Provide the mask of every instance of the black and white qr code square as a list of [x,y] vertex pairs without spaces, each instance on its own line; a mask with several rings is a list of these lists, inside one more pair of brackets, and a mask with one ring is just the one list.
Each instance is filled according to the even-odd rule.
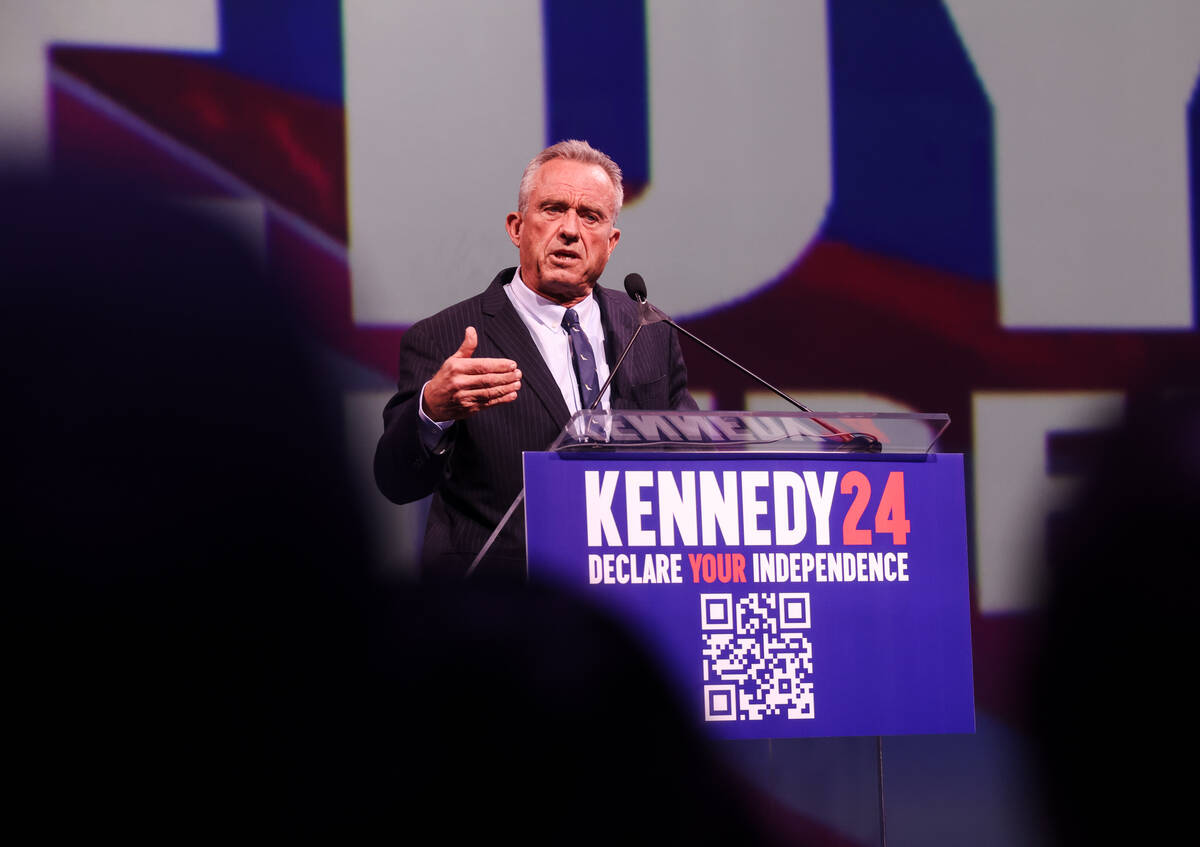
[[814,717],[814,692],[810,677],[813,671],[812,644],[805,632],[811,625],[810,597],[807,593],[754,593],[736,599],[730,594],[701,594],[701,627],[704,645],[703,650],[704,711],[706,721],[758,720],[782,715],[790,719],[808,719]]

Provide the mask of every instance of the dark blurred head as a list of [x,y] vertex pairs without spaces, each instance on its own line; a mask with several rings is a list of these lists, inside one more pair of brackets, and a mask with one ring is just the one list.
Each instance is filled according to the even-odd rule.
[[1194,746],[1190,738],[1194,710],[1188,688],[1192,670],[1197,569],[1195,529],[1200,510],[1200,395],[1193,375],[1190,383],[1141,392],[1131,398],[1127,418],[1106,444],[1093,473],[1064,520],[1062,542],[1054,555],[1046,635],[1035,680],[1034,729],[1052,822],[1059,844],[1156,843],[1173,840],[1190,805],[1191,782],[1184,774]]
[[320,381],[277,281],[260,272],[252,252],[215,223],[174,206],[111,193],[16,183],[0,189],[0,256],[4,269],[0,324],[5,410],[0,426],[8,456],[3,486],[5,596],[16,655],[8,680],[17,738],[6,759],[20,791],[15,803],[45,833],[153,836],[251,834],[355,838],[380,825],[400,836],[432,828],[451,840],[509,835],[528,843],[611,843],[623,838],[758,843],[737,799],[729,795],[696,731],[653,666],[621,628],[596,611],[551,592],[499,586],[386,586],[367,578],[358,514],[345,474],[339,404]]
[[0,199],[0,244],[3,248],[2,339],[5,361],[6,431],[18,440],[16,504],[30,518],[77,529],[40,538],[38,549],[101,556],[109,552],[126,554],[107,564],[113,573],[137,567],[133,551],[161,554],[168,540],[173,559],[213,561],[212,554],[233,552],[224,545],[261,544],[302,556],[333,527],[343,528],[348,506],[335,406],[316,378],[312,358],[290,316],[280,285],[262,274],[251,251],[211,219],[188,213],[176,205],[129,198],[107,191],[58,190],[43,186],[9,185]]
[[9,179],[0,189],[0,342],[4,407],[0,430],[7,454],[1,498],[8,620],[14,623],[22,750],[13,760],[32,802],[52,797],[80,819],[151,828],[164,821],[205,820],[213,828],[251,807],[271,816],[271,799],[289,758],[302,755],[282,739],[298,705],[335,687],[327,657],[361,625],[354,609],[363,568],[362,537],[345,472],[336,405],[319,378],[276,281],[263,274],[251,250],[218,224],[175,205],[109,191]]

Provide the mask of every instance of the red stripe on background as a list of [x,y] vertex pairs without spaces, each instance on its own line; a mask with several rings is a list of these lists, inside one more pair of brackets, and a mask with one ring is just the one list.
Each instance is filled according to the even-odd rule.
[[120,103],[124,108],[230,171],[274,201],[300,215],[330,235],[344,242],[347,236],[344,121],[342,105],[326,103],[239,76],[213,66],[200,57],[145,51],[71,47],[56,47],[51,50],[51,63]]

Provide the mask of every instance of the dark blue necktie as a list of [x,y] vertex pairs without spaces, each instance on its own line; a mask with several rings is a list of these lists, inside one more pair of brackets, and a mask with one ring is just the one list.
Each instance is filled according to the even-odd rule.
[[598,395],[599,388],[597,370],[592,348],[580,324],[578,316],[574,309],[568,308],[565,312],[561,325],[567,331],[571,346],[573,363],[579,386],[582,409],[587,410],[591,408]]

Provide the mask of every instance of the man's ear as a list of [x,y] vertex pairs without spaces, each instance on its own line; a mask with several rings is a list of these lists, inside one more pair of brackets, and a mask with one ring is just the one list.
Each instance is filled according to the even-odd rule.
[[513,244],[519,248],[520,244],[520,234],[523,223],[522,215],[518,212],[510,212],[506,218],[506,230]]
[[611,231],[608,248],[609,254],[610,256],[611,254],[620,239],[621,231],[615,228]]

